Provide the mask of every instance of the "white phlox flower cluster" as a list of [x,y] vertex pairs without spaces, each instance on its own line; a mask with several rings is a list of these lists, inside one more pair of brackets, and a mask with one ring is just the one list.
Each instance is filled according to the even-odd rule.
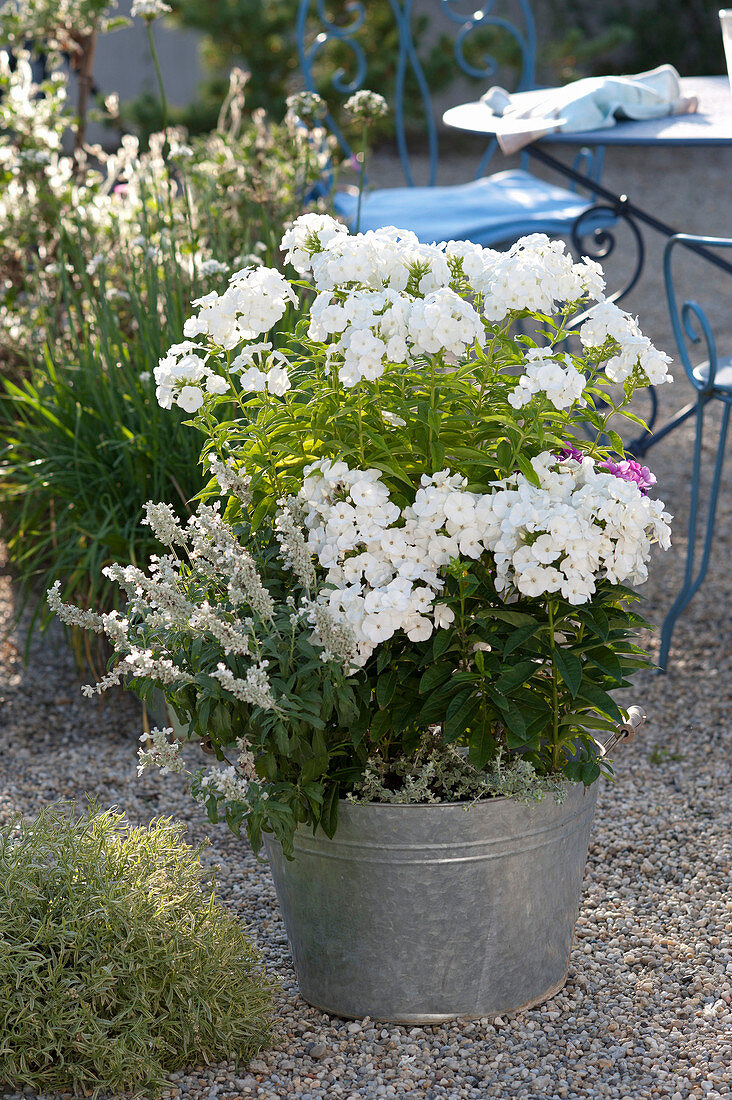
[[335,337],[329,348],[330,360],[338,357],[341,361],[338,371],[339,380],[349,388],[363,379],[374,380],[383,374],[386,362],[398,363],[407,360],[408,350],[405,334],[408,324],[411,301],[405,296],[394,290],[359,290],[353,292],[341,302],[328,292],[320,293],[313,302],[308,334],[311,339],[324,342],[331,336]]
[[285,260],[293,264],[299,274],[310,277],[317,291],[333,291],[339,288],[408,291],[414,295],[421,295],[449,286],[451,279],[450,265],[443,246],[428,245],[420,242],[414,233],[390,226],[353,235],[349,234],[345,226],[326,215],[306,214],[298,218],[282,238],[281,247],[285,252]]
[[235,373],[239,372],[242,389],[249,393],[267,392],[282,397],[291,387],[289,372],[289,362],[285,354],[278,350],[274,350],[269,342],[260,342],[255,344],[245,346],[232,362],[230,370]]
[[154,376],[156,384],[156,397],[162,408],[169,409],[175,404],[188,413],[194,413],[204,404],[204,393],[215,394],[223,394],[230,388],[227,381],[207,365],[208,354],[206,350],[189,340],[170,346],[167,354],[154,369]]
[[184,761],[180,757],[180,742],[172,739],[175,735],[172,727],[163,728],[153,727],[148,734],[144,733],[139,737],[143,747],[138,750],[139,763],[137,771],[139,777],[151,766],[158,766],[164,775],[170,773],[187,771]]
[[197,314],[187,320],[184,326],[184,335],[189,338],[199,335],[208,336],[215,344],[229,351],[243,341],[255,339],[267,332],[282,318],[289,303],[297,304],[296,295],[285,278],[277,270],[260,266],[245,268],[233,274],[227,288],[221,295],[212,292],[192,302],[198,309]]
[[284,260],[292,265],[299,274],[306,275],[311,271],[311,256],[327,247],[334,238],[340,236],[348,236],[347,226],[327,215],[315,213],[308,213],[300,216],[284,234],[281,241],[281,248],[285,253]]
[[[339,361],[339,379],[348,388],[363,379],[371,381],[381,376],[388,363],[412,362],[423,356],[444,355],[447,361],[455,362],[477,341],[482,344],[485,336],[483,324],[473,305],[448,286],[452,276],[446,255],[439,249],[423,245],[411,234],[385,229],[353,237],[333,236],[327,248],[311,256],[312,278],[319,292],[311,308],[308,335],[320,343],[333,338],[328,350],[329,358]],[[345,291],[341,287],[354,281],[360,284]]]
[[662,502],[643,495],[636,484],[599,469],[587,455],[581,463],[571,458],[560,463],[555,455],[545,452],[531,460],[541,485],[536,487],[520,472],[496,484],[495,489],[477,500],[476,511],[482,545],[493,554],[496,566],[496,589],[504,592],[514,587],[525,596],[536,597],[558,592],[571,603],[579,606],[592,598],[599,578],[606,578],[612,583],[642,584],[647,578],[647,564],[652,544],[657,541],[664,550],[670,545],[670,518]]
[[573,605],[588,602],[601,576],[615,583],[643,583],[652,542],[668,547],[671,535],[662,502],[643,496],[637,485],[595,468],[593,460],[561,462],[547,451],[531,461],[542,483],[537,488],[522,473],[510,476],[485,495],[468,492],[463,476],[445,471],[423,478],[413,503],[401,512],[375,470],[354,470],[326,459],[308,469],[299,497],[304,513],[309,545],[333,588],[320,594],[336,619],[344,620],[355,635],[361,665],[379,644],[403,629],[412,641],[427,640],[435,627],[448,626],[455,618],[450,607],[436,601],[444,585],[444,567],[459,557],[477,559],[487,550],[495,557],[497,590],[517,589],[524,595],[534,597],[558,592]]
[[601,266],[587,257],[575,263],[567,252],[563,241],[553,240],[542,234],[532,234],[522,238],[504,253],[496,254],[489,282],[484,291],[484,312],[487,319],[495,323],[500,322],[512,311],[527,311],[552,314],[558,304],[575,302],[587,297],[597,301],[603,297],[604,283]]
[[299,496],[309,533],[308,544],[334,588],[321,594],[336,620],[345,621],[355,637],[359,663],[363,663],[378,644],[403,629],[413,642],[428,639],[436,626],[448,626],[454,616],[450,608],[434,601],[444,585],[437,572],[461,551],[459,540],[448,533],[444,503],[465,483],[461,475],[438,474],[425,479],[413,506],[401,513],[376,470],[352,470],[345,464],[324,460],[305,470],[307,475]]
[[430,356],[444,353],[448,362],[456,362],[476,341],[482,344],[485,338],[485,331],[481,320],[473,306],[448,287],[443,287],[414,302],[409,321],[409,336],[413,356],[425,355]]
[[[390,227],[349,236],[339,223],[325,215],[308,215],[298,218],[281,242],[287,258],[301,275],[310,276],[319,295],[311,312],[311,338],[318,340],[340,332],[339,349],[342,353],[349,344],[344,339],[352,328],[366,330],[369,335],[361,338],[369,359],[376,361],[379,355],[371,337],[382,338],[384,334],[368,316],[362,301],[363,291],[392,292],[389,300],[377,299],[373,313],[382,314],[400,302],[400,315],[391,322],[390,337],[409,341],[415,356],[443,353],[458,359],[476,339],[484,343],[484,332],[476,308],[461,295],[472,296],[490,323],[501,322],[512,311],[531,310],[548,313],[561,303],[602,298],[604,283],[599,265],[588,259],[575,263],[563,244],[538,233],[521,239],[506,254],[466,242],[450,242],[431,245],[421,244],[413,233]],[[404,356],[382,353],[393,362],[404,361]],[[350,307],[350,300],[355,297],[359,304]]]
[[586,348],[600,348],[611,338],[620,348],[605,364],[604,371],[611,382],[621,383],[634,376],[640,376],[639,381],[656,386],[673,380],[667,366],[671,361],[669,356],[655,348],[647,337],[642,334],[636,320],[610,301],[604,301],[593,307],[589,315],[579,329],[579,339]]
[[529,348],[525,355],[525,370],[508,399],[513,408],[518,409],[527,405],[535,394],[543,393],[556,409],[560,410],[569,408],[581,399],[586,383],[585,375],[576,368],[568,355],[554,353],[548,348]]
[[493,273],[501,255],[498,251],[466,241],[448,241],[444,246],[445,255],[450,273],[452,288],[457,289],[465,285],[468,290],[482,297],[490,290]]

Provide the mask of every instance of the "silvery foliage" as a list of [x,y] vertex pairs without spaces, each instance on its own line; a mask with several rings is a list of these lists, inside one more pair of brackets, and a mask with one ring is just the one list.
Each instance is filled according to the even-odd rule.
[[369,757],[362,776],[347,799],[357,803],[375,802],[397,804],[436,804],[446,802],[462,802],[470,804],[496,797],[508,797],[527,803],[541,801],[546,794],[551,794],[559,804],[563,801],[566,785],[565,781],[552,776],[539,776],[529,760],[510,760],[501,752],[484,768],[477,768],[462,750],[453,745],[443,745],[434,733],[426,736],[413,755],[404,755],[388,763],[378,757]]
[[[145,520],[168,552],[152,560],[147,571],[131,566],[110,565],[104,573],[119,583],[128,600],[126,611],[99,615],[62,603],[57,582],[47,595],[51,608],[65,624],[105,634],[115,653],[111,669],[98,683],[81,688],[88,697],[125,684],[140,688],[143,695],[156,685],[189,726],[188,738],[209,741],[213,731],[218,763],[206,770],[192,770],[172,727],[156,727],[142,737],[139,773],[154,765],[165,771],[189,774],[194,796],[205,804],[214,820],[220,812],[236,830],[244,819],[256,845],[265,821],[287,844],[304,804],[311,808],[323,804],[325,790],[319,778],[340,748],[329,740],[328,720],[333,718],[338,735],[354,709],[347,679],[356,666],[354,637],[317,601],[318,583],[294,502],[281,501],[268,548],[258,548],[245,512],[251,500],[247,478],[234,465],[213,457],[210,464],[217,491],[230,495],[235,506],[230,520],[222,516],[219,503],[201,504],[184,526],[167,503],[147,503]],[[290,774],[279,756],[293,757]]]

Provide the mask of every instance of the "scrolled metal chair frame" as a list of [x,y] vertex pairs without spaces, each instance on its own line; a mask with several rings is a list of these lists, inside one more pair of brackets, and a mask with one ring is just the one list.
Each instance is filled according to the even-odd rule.
[[[298,56],[306,88],[315,92],[314,66],[320,53],[334,40],[350,49],[354,63],[354,74],[349,78],[342,67],[335,72],[331,80],[332,88],[340,95],[348,95],[364,87],[368,72],[366,55],[356,36],[366,23],[368,0],[347,0],[340,8],[354,18],[346,25],[337,25],[325,0],[301,0],[298,11],[296,29]],[[534,85],[536,54],[536,31],[529,0],[509,0],[520,22],[515,23],[495,11],[498,0],[485,0],[469,13],[457,9],[466,0],[439,0],[439,10],[455,28],[453,51],[457,67],[467,76],[489,80],[498,70],[499,64],[495,57],[486,52],[481,68],[468,60],[465,51],[472,35],[480,29],[494,28],[514,40],[521,54],[521,70],[516,90],[523,90]],[[391,7],[398,33],[399,43],[393,105],[397,146],[405,180],[409,186],[415,186],[410,159],[404,104],[407,74],[410,69],[416,81],[423,109],[429,158],[429,185],[436,183],[439,151],[438,134],[429,86],[420,60],[415,48],[412,28],[414,0],[384,0]],[[347,156],[353,156],[353,150],[332,115],[325,120]],[[491,141],[479,164],[477,178],[482,175],[496,148],[496,141]],[[307,38],[314,20],[322,28],[309,43]]]
[[[699,247],[727,249],[732,247],[732,239],[681,234],[677,234],[667,242],[664,255],[664,278],[671,322],[680,357],[689,381],[697,392],[696,400],[679,413],[668,427],[669,431],[695,414],[696,426],[693,459],[686,563],[682,586],[664,621],[662,630],[659,668],[666,670],[674,627],[681,614],[703,583],[709,567],[732,401],[732,390],[720,388],[716,381],[720,362],[713,330],[705,311],[696,300],[685,300],[680,307],[674,286],[672,264],[673,251],[679,246],[695,249]],[[697,533],[699,522],[699,501],[703,451],[704,420],[706,407],[710,400],[718,400],[723,404],[722,418],[707,509],[704,540],[700,561],[696,554]],[[706,347],[708,368],[705,376],[695,374],[689,347],[703,343]]]

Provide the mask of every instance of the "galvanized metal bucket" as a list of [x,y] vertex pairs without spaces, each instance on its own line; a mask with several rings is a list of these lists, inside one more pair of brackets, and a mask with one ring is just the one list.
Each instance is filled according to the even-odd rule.
[[333,1015],[407,1023],[428,1023],[457,1018],[491,1017],[542,1002],[565,984],[596,799],[596,783],[586,791],[581,784],[572,784],[562,805],[550,797],[529,806],[504,797],[476,804],[405,805],[340,803],[338,828],[334,839],[300,828],[295,839],[295,859],[287,862],[278,843],[267,836],[266,845],[302,996],[311,1004]]

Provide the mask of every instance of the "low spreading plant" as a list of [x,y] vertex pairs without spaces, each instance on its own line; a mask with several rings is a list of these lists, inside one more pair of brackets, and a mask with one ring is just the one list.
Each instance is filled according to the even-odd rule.
[[66,805],[47,808],[34,821],[19,819],[0,829],[0,1005],[0,1084],[10,1088],[82,1093],[103,1091],[117,1093],[162,1087],[169,1073],[196,1064],[232,1059],[246,1062],[271,1039],[273,983],[262,973],[259,958],[238,921],[218,903],[196,850],[181,840],[181,827],[168,820],[157,820],[148,827],[133,827],[120,812],[93,807],[84,814],[70,814]]
[[[635,639],[643,620],[632,608],[654,544],[669,546],[669,516],[649,492],[656,480],[647,468],[625,458],[613,421],[638,420],[628,407],[638,386],[668,382],[668,357],[655,349],[630,316],[604,297],[602,271],[591,259],[574,263],[561,243],[533,234],[501,253],[463,242],[424,246],[413,234],[392,228],[353,236],[327,215],[307,214],[285,234],[282,247],[301,279],[290,282],[277,270],[258,267],[236,273],[223,293],[206,295],[154,372],[159,404],[192,413],[214,476],[202,495],[229,499],[223,516],[208,503],[182,529],[163,506],[149,505],[146,518],[169,551],[148,572],[111,567],[106,576],[123,584],[129,601],[126,616],[101,617],[62,606],[57,589],[51,603],[66,621],[107,633],[118,659],[97,690],[122,681],[160,683],[177,714],[225,765],[193,780],[194,794],[236,828],[245,821],[254,845],[268,829],[291,851],[293,830],[302,822],[334,832],[339,798],[362,788],[368,772],[392,778],[424,747],[426,735],[467,750],[470,764],[487,775],[516,767],[523,797],[530,768],[538,790],[569,780],[589,784],[611,768],[596,739],[624,717],[612,693],[649,662]],[[177,744],[159,729],[142,763],[177,761]],[[292,331],[288,318],[308,301],[307,313]]]

